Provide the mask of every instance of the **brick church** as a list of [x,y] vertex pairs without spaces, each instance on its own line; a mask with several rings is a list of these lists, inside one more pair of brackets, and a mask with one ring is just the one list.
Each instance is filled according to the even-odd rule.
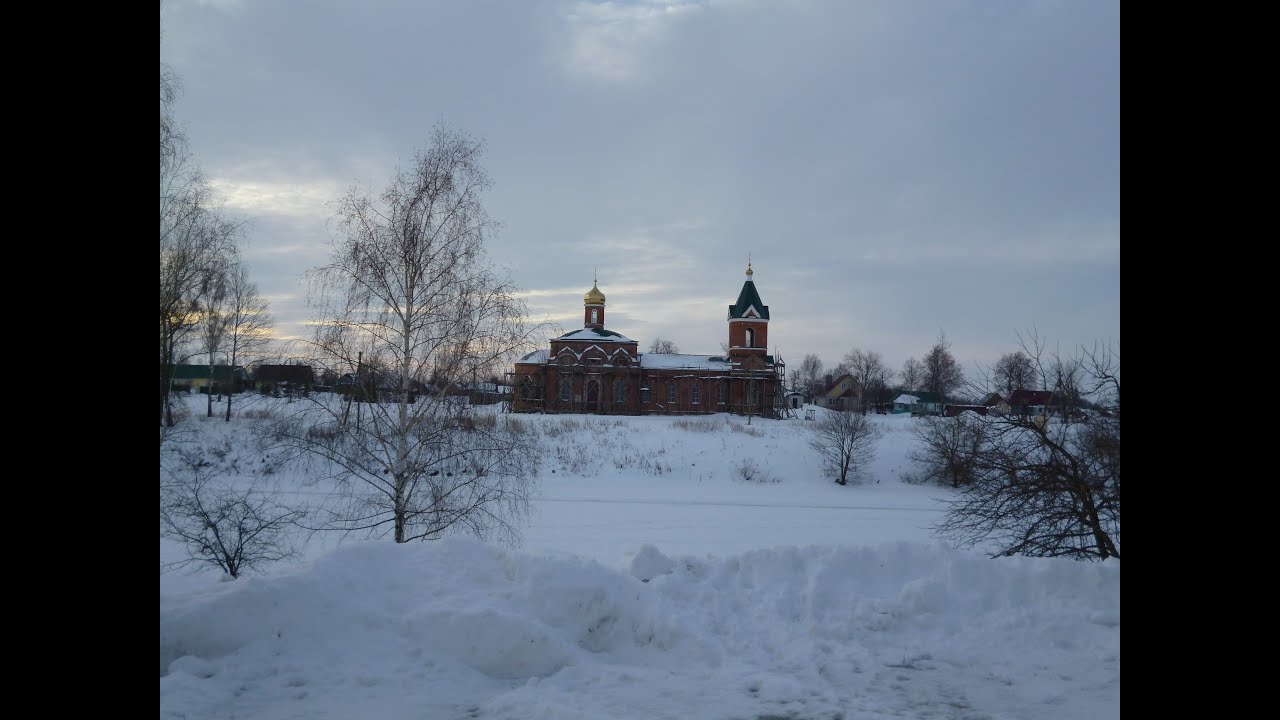
[[619,414],[706,414],[720,412],[776,417],[780,413],[785,364],[767,353],[769,310],[761,301],[749,262],[745,280],[736,302],[728,308],[728,354],[720,355],[640,353],[637,342],[605,327],[605,297],[596,284],[584,296],[584,327],[551,340],[549,350],[536,350],[514,364],[511,411],[519,412]]

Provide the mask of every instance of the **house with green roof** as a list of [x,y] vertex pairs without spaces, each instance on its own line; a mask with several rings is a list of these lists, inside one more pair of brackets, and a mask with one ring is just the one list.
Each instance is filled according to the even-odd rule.
[[209,365],[184,365],[173,367],[173,386],[175,390],[200,392],[212,382],[214,392],[242,392],[248,385],[249,379],[245,368],[240,366],[214,365],[212,371],[212,379]]
[[897,414],[910,412],[914,415],[942,415],[944,410],[944,398],[940,393],[929,391],[910,391],[899,395],[894,401],[892,413]]

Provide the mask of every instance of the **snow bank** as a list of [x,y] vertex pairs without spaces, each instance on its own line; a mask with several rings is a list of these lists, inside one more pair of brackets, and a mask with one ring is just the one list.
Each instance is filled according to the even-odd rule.
[[370,543],[333,552],[297,574],[266,579],[247,578],[195,594],[165,598],[160,613],[161,717],[343,718],[347,717],[620,718],[1119,717],[1119,563],[1085,564],[1062,560],[996,559],[920,544],[763,550],[722,559],[670,558],[651,546],[641,548],[624,572],[575,556],[526,556],[462,538],[427,544]]

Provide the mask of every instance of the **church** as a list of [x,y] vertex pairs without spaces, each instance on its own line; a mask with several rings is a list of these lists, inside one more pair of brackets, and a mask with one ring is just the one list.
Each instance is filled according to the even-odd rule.
[[760,299],[749,262],[745,281],[735,303],[728,307],[728,350],[726,355],[640,353],[637,341],[605,327],[605,297],[596,284],[584,295],[584,327],[550,340],[550,349],[536,350],[514,364],[511,412],[686,415],[722,412],[770,417],[780,416],[785,364],[767,352],[769,309]]

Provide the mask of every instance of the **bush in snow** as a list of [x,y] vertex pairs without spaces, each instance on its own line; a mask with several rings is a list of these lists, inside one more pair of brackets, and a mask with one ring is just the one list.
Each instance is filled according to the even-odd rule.
[[160,534],[184,545],[188,558],[171,566],[184,567],[195,564],[214,564],[235,579],[243,572],[265,564],[294,556],[297,550],[290,542],[289,531],[302,512],[279,505],[276,494],[263,489],[256,480],[238,486],[229,480],[226,469],[215,463],[200,450],[182,449],[174,452],[168,465],[161,463],[162,479],[160,491]]
[[672,426],[691,432],[714,432],[720,428],[721,424],[714,419],[709,417],[702,418],[681,418],[674,421]]
[[745,458],[732,468],[736,477],[740,480],[745,482],[764,483],[777,483],[781,481],[778,478],[770,474],[765,468],[761,468],[755,460],[750,458]]
[[832,411],[827,412],[816,425],[809,445],[818,452],[828,470],[834,474],[838,484],[845,485],[851,477],[857,477],[861,468],[874,459],[876,444],[882,435],[880,428],[866,416],[849,411]]
[[958,488],[969,483],[974,479],[977,462],[987,434],[987,425],[975,413],[965,412],[955,417],[928,417],[919,419],[913,423],[913,429],[919,443],[908,455],[919,469],[918,482],[932,481]]

